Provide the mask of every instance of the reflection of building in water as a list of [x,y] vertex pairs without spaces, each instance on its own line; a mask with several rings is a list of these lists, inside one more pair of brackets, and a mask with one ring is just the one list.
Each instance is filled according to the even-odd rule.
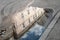
[[[49,15],[53,15],[49,13],[51,11],[48,9],[48,10],[42,8],[38,8],[38,7],[29,7],[23,10],[22,12],[16,12],[14,15],[11,15],[7,19],[3,21],[3,24],[1,25],[1,27],[0,27],[0,38],[4,40],[6,39],[8,40],[9,37],[11,40],[16,38],[19,39],[19,37],[21,37],[23,34],[30,30],[29,30],[31,27],[33,27],[33,24],[35,24],[37,22],[39,25],[42,25],[43,27],[46,27],[50,22],[52,18],[52,16]],[[10,18],[10,17],[12,17]],[[11,39],[11,38],[13,38]],[[49,10],[49,11],[48,11]]]
[[16,34],[19,34],[26,28],[35,21],[41,16],[44,14],[44,9],[43,8],[33,7],[29,7],[27,8],[21,12],[19,12],[14,15],[13,14],[13,19],[15,26],[16,29],[15,30]]

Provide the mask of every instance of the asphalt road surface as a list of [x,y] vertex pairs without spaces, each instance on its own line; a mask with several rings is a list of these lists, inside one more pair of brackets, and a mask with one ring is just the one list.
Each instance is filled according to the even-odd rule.
[[33,0],[0,0],[0,25],[3,21],[4,19],[5,21],[6,16],[7,16],[14,13],[18,11],[22,11],[25,7],[29,5],[30,1],[32,4]]
[[[32,2],[33,0],[0,0],[0,25],[1,23],[3,19],[2,20],[3,17],[16,12],[17,11],[21,11],[26,7],[28,3]],[[55,12],[60,9],[60,0],[35,0],[34,1],[30,6],[40,7],[45,8],[51,8],[55,10]]]
[[[22,11],[29,3],[33,1],[33,0],[0,0],[0,25],[2,23],[5,18],[3,17],[7,17],[6,16],[14,13],[18,11]],[[54,9],[55,13],[54,14],[59,10],[60,10],[60,0],[35,0],[34,1],[30,6],[45,8],[50,8]]]
[[[51,29],[51,33],[50,31],[46,38],[46,40],[60,40],[60,18],[58,18],[58,19],[54,26],[53,25],[53,29]],[[60,14],[60,12],[58,13]],[[60,16],[60,15],[59,15],[59,16]]]

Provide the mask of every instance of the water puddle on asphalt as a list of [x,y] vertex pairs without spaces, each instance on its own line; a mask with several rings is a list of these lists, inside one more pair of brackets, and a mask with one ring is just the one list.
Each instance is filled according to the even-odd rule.
[[39,24],[36,23],[34,26],[35,27],[33,27],[21,37],[20,40],[38,40],[41,36],[45,29],[44,27],[39,25]]

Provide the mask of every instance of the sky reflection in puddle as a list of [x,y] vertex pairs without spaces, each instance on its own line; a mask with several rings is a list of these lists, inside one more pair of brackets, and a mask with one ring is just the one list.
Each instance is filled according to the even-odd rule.
[[38,40],[44,31],[46,29],[44,27],[39,25],[37,23],[33,26],[35,27],[33,27],[21,37],[20,40]]

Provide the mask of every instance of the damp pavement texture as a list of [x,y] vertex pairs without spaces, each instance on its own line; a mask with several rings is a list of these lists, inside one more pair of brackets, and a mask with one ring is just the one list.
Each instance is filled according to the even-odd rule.
[[44,27],[36,23],[32,28],[21,37],[20,40],[39,40],[40,36],[41,36],[45,29]]
[[[51,8],[54,9],[55,12],[54,14],[60,9],[60,0],[0,0],[0,24],[2,24],[3,20],[5,20],[7,17],[6,16],[8,16],[8,15],[15,13],[16,11],[22,11],[29,3],[31,4],[30,6],[34,6],[34,7],[41,7],[41,8]],[[32,2],[32,4],[30,2]],[[33,1],[33,2],[32,1]]]
[[50,33],[48,35],[46,39],[47,40],[60,40],[60,18],[59,18],[55,25],[54,26],[54,27]]
[[25,7],[29,5],[30,2],[32,2],[32,0],[0,0],[0,24],[2,24],[5,19],[6,21],[7,16],[10,15],[11,15],[18,11],[22,11]]
[[[9,15],[17,11],[19,11],[23,10],[28,3],[32,1],[30,0],[0,0],[0,24],[4,21],[2,20],[6,18],[6,17],[5,16]],[[34,0],[34,1],[30,6],[38,7],[45,8],[50,8],[54,9],[54,11],[53,16],[59,9],[60,11],[60,0]],[[47,37],[47,39],[45,40],[60,40],[59,38],[60,34],[59,36],[60,32],[59,34],[59,27],[60,29],[59,25],[60,23],[55,24],[58,26],[55,26],[53,30],[55,31],[53,31],[48,35],[52,37]],[[57,31],[57,29],[58,29],[58,30]],[[56,36],[56,34],[57,34],[57,35]],[[5,18],[4,18],[4,17],[5,17]]]

